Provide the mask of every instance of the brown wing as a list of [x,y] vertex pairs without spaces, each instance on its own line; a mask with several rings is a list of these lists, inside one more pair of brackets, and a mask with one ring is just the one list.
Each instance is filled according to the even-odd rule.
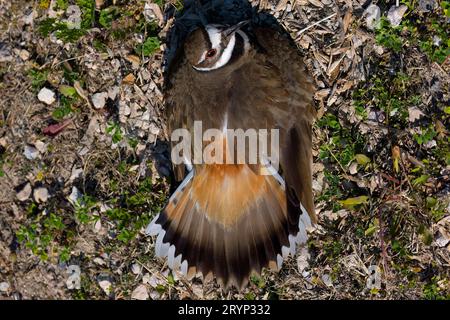
[[[169,71],[166,76],[166,83],[165,98],[166,114],[168,135],[169,137],[175,128],[186,128],[188,123],[191,122],[189,109],[192,108],[192,102],[189,95],[189,86],[183,85],[191,82],[192,78],[188,65],[185,61],[182,45],[176,54],[172,65],[170,66]],[[176,180],[179,181],[183,180],[185,176],[185,165],[174,165],[173,167]],[[172,143],[173,148],[174,143]]]
[[286,185],[286,189],[288,201],[288,211],[298,208],[300,201],[310,215],[313,222],[317,222],[314,210],[312,187],[312,172],[311,168],[312,162],[312,124],[316,116],[316,111],[313,105],[313,94],[316,89],[312,79],[308,74],[302,59],[298,54],[298,50],[290,40],[271,29],[258,29],[255,33],[258,41],[265,52],[267,58],[279,72],[289,96],[290,117],[295,118],[295,124],[285,127],[287,130],[280,160]]
[[288,39],[271,29],[255,29],[255,36],[261,50],[255,53],[251,61],[235,72],[235,77],[233,93],[237,98],[235,103],[230,104],[229,115],[231,125],[237,128],[280,128],[280,161],[283,177],[286,183],[286,192],[288,200],[288,207],[294,218],[293,220],[298,220],[298,212],[301,202],[311,216],[312,221],[316,222],[314,211],[311,170],[312,158],[311,150],[312,146],[312,133],[311,126],[317,113],[312,104],[313,93],[315,89],[311,78],[308,74],[300,56],[297,50]]

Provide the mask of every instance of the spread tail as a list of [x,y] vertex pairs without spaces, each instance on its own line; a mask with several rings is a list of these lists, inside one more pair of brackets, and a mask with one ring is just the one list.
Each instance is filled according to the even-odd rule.
[[214,274],[225,287],[233,285],[241,289],[246,284],[252,272],[260,273],[263,267],[280,268],[285,257],[296,252],[296,245],[305,243],[307,239],[307,230],[312,227],[311,220],[315,222],[313,212],[311,218],[301,203],[299,207],[293,208],[287,205],[284,181],[279,175],[257,175],[248,165],[207,165],[199,168],[197,172],[191,171],[171,197],[166,207],[149,225],[146,231],[148,235],[157,235],[156,246],[156,256],[168,257],[168,266],[174,270],[180,270],[190,278],[201,272],[205,278]]

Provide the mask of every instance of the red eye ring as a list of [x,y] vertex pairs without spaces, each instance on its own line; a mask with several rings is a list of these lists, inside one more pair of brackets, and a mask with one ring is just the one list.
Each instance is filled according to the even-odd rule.
[[209,50],[208,50],[206,54],[206,58],[211,58],[215,56],[217,52],[217,50],[215,49],[211,49]]

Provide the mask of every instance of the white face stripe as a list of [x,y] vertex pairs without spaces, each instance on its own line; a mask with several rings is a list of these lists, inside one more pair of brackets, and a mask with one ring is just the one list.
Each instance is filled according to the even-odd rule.
[[[208,34],[211,44],[212,49],[220,50],[219,49],[222,35],[219,29],[212,25],[209,25],[205,28]],[[205,51],[202,55],[197,63],[198,64],[203,63],[201,62],[205,61],[206,57],[208,51]]]
[[240,30],[238,30],[237,33],[243,38],[244,42],[244,52],[247,53],[250,47],[250,43],[249,39],[247,35],[244,31]]
[[[230,60],[235,46],[236,38],[235,39],[235,34],[233,34],[227,46],[223,51],[222,54],[217,62],[212,66],[208,68],[199,68],[194,66],[194,70],[195,69],[199,71],[209,71],[217,69],[222,67],[227,64]],[[210,42],[213,43],[213,41]],[[220,41],[219,44],[220,46]]]
[[209,38],[211,42],[211,47],[215,49],[219,49],[221,43],[222,37],[221,32],[219,29],[212,25],[209,25],[205,28],[209,36]]

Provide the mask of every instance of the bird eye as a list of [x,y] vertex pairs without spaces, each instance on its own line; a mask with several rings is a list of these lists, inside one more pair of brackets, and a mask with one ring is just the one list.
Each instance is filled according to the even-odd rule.
[[209,49],[211,50],[207,51],[206,56],[206,58],[211,58],[215,56],[217,52],[217,50],[215,49]]

